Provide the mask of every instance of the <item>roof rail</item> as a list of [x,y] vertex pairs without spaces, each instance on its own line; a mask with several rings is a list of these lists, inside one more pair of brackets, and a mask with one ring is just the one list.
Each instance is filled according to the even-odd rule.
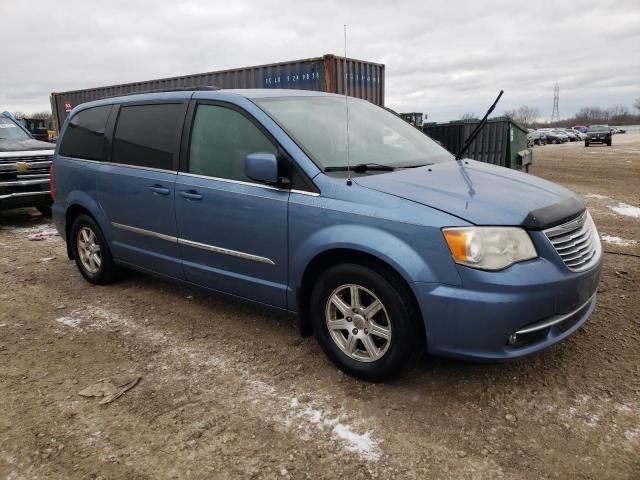
[[216,86],[185,86],[181,87],[176,87],[164,89],[158,89],[144,90],[133,92],[119,94],[115,94],[104,98],[112,98],[143,94],[156,93],[174,92],[185,91],[213,91],[220,90],[220,88]]

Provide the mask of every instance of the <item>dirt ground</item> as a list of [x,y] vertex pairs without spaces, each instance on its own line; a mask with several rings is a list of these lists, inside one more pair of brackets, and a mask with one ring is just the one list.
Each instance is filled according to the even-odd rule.
[[[640,135],[616,135],[613,147],[584,148],[581,143],[536,147],[531,173],[561,183],[583,195],[604,239],[605,263],[596,312],[583,328],[564,342],[530,358],[504,364],[479,365],[425,357],[394,383],[369,384],[344,376],[327,361],[313,338],[301,339],[294,321],[245,304],[134,273],[110,287],[95,287],[82,280],[58,236],[30,242],[27,236],[46,229],[48,221],[29,209],[0,213],[0,479],[171,479],[266,478],[538,479],[543,478],[640,479],[640,188]],[[99,405],[99,399],[81,397],[77,392],[104,377],[142,376],[140,383],[111,404]]]

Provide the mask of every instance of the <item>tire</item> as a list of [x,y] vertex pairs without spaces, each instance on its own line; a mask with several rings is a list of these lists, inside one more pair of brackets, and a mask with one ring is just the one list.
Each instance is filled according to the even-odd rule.
[[552,143],[554,144],[558,144],[558,140],[556,139],[554,139]]
[[606,145],[610,147],[612,146],[612,139],[608,139],[610,140],[607,140]]
[[[409,360],[422,353],[425,344],[417,308],[410,292],[394,275],[383,275],[368,267],[356,264],[342,264],[330,268],[319,277],[312,291],[310,301],[310,317],[315,336],[324,352],[335,365],[349,375],[373,382],[377,382],[392,378],[400,373]],[[382,306],[376,313],[368,314],[365,309],[374,305],[377,298]],[[351,286],[357,289],[359,302],[353,302],[354,295]],[[337,328],[330,330],[328,324],[333,318]],[[334,298],[342,299],[342,308],[337,307]],[[371,333],[372,329],[380,334]]]
[[[116,280],[118,276],[119,270],[113,259],[108,245],[100,228],[94,220],[89,215],[81,214],[74,220],[68,241],[71,242],[71,250],[77,266],[80,272],[85,279],[91,283],[103,285],[110,283]],[[92,249],[93,255],[89,255],[87,248]],[[99,263],[95,258],[99,257]]]
[[590,146],[589,142],[585,142],[585,147],[589,147]]

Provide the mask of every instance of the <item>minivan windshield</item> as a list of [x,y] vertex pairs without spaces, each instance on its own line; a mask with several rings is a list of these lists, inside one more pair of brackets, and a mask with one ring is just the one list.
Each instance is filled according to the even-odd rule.
[[31,138],[25,131],[8,118],[0,115],[0,140],[26,140]]
[[[338,170],[347,166],[370,166],[371,170],[391,170],[395,168],[419,166],[453,160],[452,154],[415,128],[397,116],[366,101],[348,97],[348,106],[344,96],[293,96],[256,99],[255,103],[274,119],[311,157],[324,170]],[[347,109],[348,107],[349,159],[347,155]]]

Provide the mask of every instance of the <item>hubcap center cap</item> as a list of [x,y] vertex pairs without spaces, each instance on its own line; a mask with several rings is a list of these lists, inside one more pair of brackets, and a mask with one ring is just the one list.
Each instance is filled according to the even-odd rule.
[[357,314],[353,316],[353,322],[355,327],[359,329],[364,329],[365,325],[366,327],[367,322],[362,315],[358,314]]

